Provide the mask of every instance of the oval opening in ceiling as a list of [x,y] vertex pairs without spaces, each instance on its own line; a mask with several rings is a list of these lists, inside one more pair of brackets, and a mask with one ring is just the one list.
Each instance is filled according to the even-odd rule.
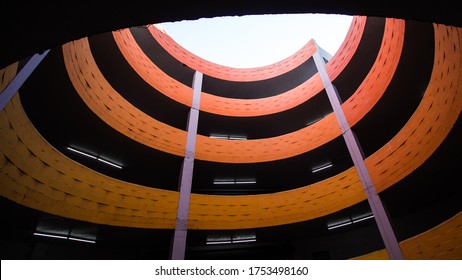
[[264,15],[230,16],[160,23],[160,27],[174,40],[180,45],[192,53],[206,60],[220,65],[237,68],[249,68],[265,66],[278,62],[290,56],[303,47],[310,39],[314,39],[318,45],[333,56],[344,40],[351,24],[353,16],[330,14],[270,14]]

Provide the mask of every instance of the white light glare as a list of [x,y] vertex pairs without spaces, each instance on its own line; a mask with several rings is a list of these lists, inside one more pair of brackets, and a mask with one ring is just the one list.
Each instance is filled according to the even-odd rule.
[[374,217],[374,215],[371,215],[369,216],[364,217],[354,220],[353,219],[353,223],[355,223],[370,219]]
[[246,136],[230,135],[214,134],[212,134],[208,137],[218,139],[236,140],[247,140],[247,138]]
[[352,223],[350,220],[349,222],[343,223],[337,225],[331,226],[328,227],[329,230],[342,227],[352,224]]
[[220,185],[236,184],[234,183],[236,182],[232,179],[214,179],[213,184]]
[[368,220],[375,217],[373,216],[375,215],[371,214],[360,218],[354,219],[348,218],[348,221],[337,224],[332,225],[328,225],[328,228],[329,230],[342,227],[363,221]]
[[40,233],[34,232],[34,235],[39,236],[54,238],[59,239],[67,239],[67,237],[66,236],[62,236],[47,234]]
[[222,244],[231,244],[231,241],[207,241],[206,243],[207,245]]
[[218,185],[223,185],[240,184],[256,184],[256,180],[254,179],[214,179],[213,184]]
[[71,147],[67,147],[68,150],[78,153],[91,158],[96,159],[97,159],[97,157],[86,153],[72,148]]
[[228,139],[228,136],[226,135],[220,135],[212,134],[211,133],[210,138],[221,139]]
[[312,173],[313,173],[329,168],[333,166],[331,163],[318,167],[316,167],[312,169]]
[[90,243],[96,243],[96,241],[92,240],[83,239],[71,237],[56,235],[42,233],[36,232],[34,232],[34,235],[37,236],[47,237],[59,239],[64,239],[76,241]]
[[232,243],[244,243],[255,242],[258,240],[254,239],[242,239],[240,240],[233,240]]
[[235,184],[255,184],[256,182],[256,180],[254,179],[237,179],[235,182]]
[[118,165],[108,161],[101,158],[97,158],[97,160],[107,164],[113,166],[117,168],[122,169],[122,166]]
[[89,240],[77,238],[69,237],[68,239],[70,240],[82,242],[91,243],[95,243],[97,242],[93,240]]
[[94,156],[90,154],[84,152],[70,147],[67,147],[68,150],[75,152],[99,161],[109,165],[117,168],[122,169],[122,166],[109,161],[96,156]]

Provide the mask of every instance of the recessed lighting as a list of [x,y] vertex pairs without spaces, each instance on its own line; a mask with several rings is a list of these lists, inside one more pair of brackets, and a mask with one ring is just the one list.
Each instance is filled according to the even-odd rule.
[[235,184],[235,183],[234,179],[214,179],[213,184],[220,185],[224,185]]
[[247,140],[247,137],[245,136],[235,136],[231,135],[227,138],[230,140]]
[[228,137],[229,136],[225,135],[212,134],[211,133],[210,138],[221,139],[228,139]]
[[238,179],[229,178],[227,179],[225,178],[221,179],[214,179],[213,184],[217,185],[221,185],[240,184],[256,184],[256,179],[250,178],[236,178]]
[[34,235],[39,236],[54,238],[59,239],[67,239],[67,237],[65,236],[54,235],[50,234],[46,234],[42,233],[34,232]]
[[83,239],[71,237],[68,237],[69,240],[77,241],[81,242],[92,243],[96,243],[96,241],[92,240]]
[[331,226],[328,227],[329,230],[342,227],[352,224],[352,222],[350,221],[348,222],[347,222]]
[[101,158],[97,158],[97,160],[107,164],[113,166],[117,168],[122,169],[122,166],[116,164],[108,161]]
[[207,245],[222,244],[229,244],[233,243],[229,240],[230,241],[207,241],[206,243]]
[[95,159],[97,159],[97,157],[84,152],[70,147],[67,147],[68,150],[72,151],[85,156]]
[[235,184],[255,184],[256,182],[256,180],[254,179],[236,179]]
[[254,238],[252,239],[244,239],[232,240],[232,243],[247,243],[254,242],[258,241]]
[[38,236],[53,238],[58,239],[63,239],[76,241],[90,243],[96,243],[96,241],[95,240],[91,240],[78,238],[68,236],[64,236],[51,234],[47,234],[38,232],[34,232],[33,235]]
[[327,164],[313,168],[312,169],[312,173],[313,173],[329,168],[333,166],[332,163],[329,163]]
[[68,147],[67,148],[67,149],[76,153],[92,158],[109,165],[117,168],[122,169],[123,166],[120,165],[109,161],[101,158],[102,157],[92,155],[74,148]]
[[247,137],[242,135],[233,135],[215,134],[210,134],[210,138],[220,139],[235,140],[247,140]]
[[360,218],[353,220],[353,223],[355,223],[367,220],[375,217],[373,216],[375,215],[372,215],[368,216]]

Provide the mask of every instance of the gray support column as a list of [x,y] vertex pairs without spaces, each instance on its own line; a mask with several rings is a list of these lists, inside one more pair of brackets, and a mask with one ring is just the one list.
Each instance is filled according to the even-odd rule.
[[179,200],[177,213],[176,224],[170,256],[171,260],[184,260],[185,255],[187,232],[187,227],[189,212],[191,188],[192,188],[193,170],[195,151],[196,139],[199,115],[200,97],[202,86],[202,82],[203,74],[196,71],[193,80],[193,97],[192,106],[189,113],[187,128],[187,133],[186,150],[179,181]]
[[49,50],[47,50],[41,54],[34,54],[29,60],[26,64],[14,78],[2,92],[0,95],[0,110],[4,109],[14,95],[19,89],[42,60],[48,54]]
[[365,192],[371,209],[380,232],[390,259],[395,259],[400,260],[404,258],[386,212],[370,177],[361,152],[359,143],[353,133],[348,123],[342,108],[340,98],[336,89],[332,83],[325,68],[325,63],[320,53],[320,48],[317,46],[318,50],[313,56],[314,60],[330,101],[331,105],[339,123],[349,152],[361,181],[363,188]]

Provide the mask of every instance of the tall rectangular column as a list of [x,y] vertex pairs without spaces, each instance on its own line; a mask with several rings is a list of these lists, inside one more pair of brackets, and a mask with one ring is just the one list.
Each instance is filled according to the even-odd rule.
[[185,258],[185,254],[187,234],[187,228],[189,212],[191,190],[192,186],[194,159],[199,113],[200,101],[200,97],[202,86],[203,73],[195,71],[193,82],[193,99],[188,118],[187,129],[187,136],[185,157],[183,161],[179,182],[179,198],[176,223],[170,255],[171,260],[181,260]]
[[0,110],[4,109],[14,95],[19,89],[47,54],[48,54],[49,50],[47,50],[40,54],[34,54],[25,65],[1,93],[0,96]]
[[396,238],[386,212],[375,188],[364,161],[364,159],[360,149],[360,145],[353,133],[347,121],[346,117],[342,108],[340,98],[336,89],[332,83],[325,68],[325,63],[323,58],[320,53],[323,50],[317,47],[318,51],[313,56],[317,68],[323,83],[332,107],[341,128],[347,147],[356,169],[365,192],[371,209],[383,240],[390,259],[395,259],[399,260],[404,258],[398,242]]

